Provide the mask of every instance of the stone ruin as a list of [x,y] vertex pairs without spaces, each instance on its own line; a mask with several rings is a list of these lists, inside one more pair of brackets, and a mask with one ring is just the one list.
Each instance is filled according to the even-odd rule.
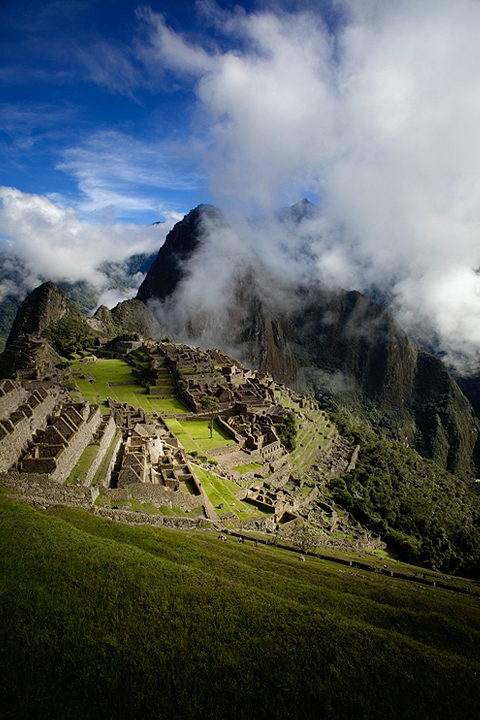
[[77,403],[65,399],[63,389],[56,385],[50,388],[37,387],[30,392],[19,381],[3,380],[0,384],[0,472],[5,473],[13,469],[24,475],[48,476],[51,480],[62,483],[66,480],[87,446],[92,443],[98,444],[101,451],[105,452],[113,435],[115,426],[112,418],[103,418],[98,407],[87,402]]
[[[84,481],[89,486],[110,447],[111,458],[107,470],[102,467],[99,483],[112,502],[127,504],[134,500],[151,503],[157,507],[179,508],[186,512],[203,507],[205,515],[213,520],[218,519],[183,449],[165,421],[138,408],[108,400],[110,415],[102,417],[99,408],[86,402],[76,403],[62,399],[60,387],[29,384],[30,391],[18,381],[0,380],[0,473],[17,471],[16,477],[47,478],[58,483],[65,482],[88,444],[98,444],[98,453]],[[236,361],[217,350],[207,352],[176,343],[152,343],[132,343],[125,350],[135,355],[134,363],[140,368],[155,368],[175,386],[179,397],[191,408],[198,419],[210,416],[200,404],[203,397],[216,397],[218,401],[217,423],[237,443],[210,452],[218,461],[217,471],[238,483],[237,497],[262,509],[268,515],[244,523],[287,534],[305,520],[332,533],[346,524],[314,485],[307,490],[295,476],[290,458],[281,444],[275,425],[284,419],[284,409],[277,404],[275,383],[268,374],[246,370]],[[321,470],[323,475],[333,475],[336,468],[347,472],[354,464],[359,450],[343,449],[333,442],[332,466]],[[314,401],[298,397],[283,388],[292,400],[307,410],[318,410]],[[234,472],[233,467],[258,462],[258,467],[247,473]]]
[[37,433],[46,428],[48,419],[53,412],[58,402],[58,393],[39,388],[30,393],[18,381],[4,380],[0,382],[0,472],[5,472],[18,462],[19,458],[29,447]]
[[120,458],[118,471],[106,483],[109,489],[108,493],[112,498],[121,500],[146,498],[155,505],[163,505],[179,507],[186,510],[190,510],[203,504],[206,499],[200,484],[177,439],[160,418],[153,417],[144,411],[109,399],[108,404],[116,420],[117,425],[123,429],[125,437],[119,453]]

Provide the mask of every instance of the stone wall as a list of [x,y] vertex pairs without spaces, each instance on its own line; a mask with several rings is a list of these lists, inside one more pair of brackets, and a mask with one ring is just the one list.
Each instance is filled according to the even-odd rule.
[[48,416],[53,412],[57,402],[57,395],[52,392],[37,390],[32,393],[23,405],[17,405],[8,418],[0,421],[0,472],[5,472],[18,461],[21,455],[27,448],[37,430],[45,428]]
[[156,515],[151,515],[124,510],[95,507],[93,510],[94,514],[100,517],[130,524],[146,524],[154,526],[158,526],[190,530],[211,525],[206,518],[194,518]]
[[86,421],[82,423],[75,434],[71,438],[60,454],[56,458],[56,468],[50,477],[58,482],[62,483],[66,480],[70,473],[80,458],[87,445],[90,443],[100,424],[102,417],[99,407],[97,406],[90,415]]
[[52,423],[27,455],[22,459],[21,470],[27,473],[34,473],[49,474],[52,479],[58,482],[64,482],[80,458],[87,445],[91,442],[99,426],[102,419],[99,407],[85,403],[64,406],[61,416],[52,418]]
[[[105,487],[109,487],[111,481],[111,477],[117,458],[120,449],[123,443],[123,438],[120,430],[119,433],[114,449],[113,449],[108,468],[106,470],[104,474],[102,470],[102,475],[101,484]],[[114,436],[116,431],[114,427]]]
[[108,488],[101,490],[114,502],[120,502],[134,499],[141,503],[149,502],[158,507],[163,505],[169,507],[177,507],[184,511],[190,510],[202,506],[204,502],[204,495],[193,495],[185,493],[179,490],[175,491],[161,485],[146,483],[137,483],[121,488]]
[[86,475],[84,486],[90,486],[96,473],[102,462],[113,438],[115,433],[116,427],[113,417],[109,416],[102,435],[99,442],[99,448],[97,454],[92,463]]
[[20,405],[27,399],[28,394],[18,382],[8,380],[0,381],[0,419],[6,418]]
[[82,486],[68,485],[60,485],[54,480],[52,480],[48,475],[20,473],[16,471],[12,471],[7,473],[0,473],[0,486],[13,490],[39,502],[42,500],[49,504],[57,504],[72,505],[86,507],[91,507],[99,493],[98,488],[87,488]]

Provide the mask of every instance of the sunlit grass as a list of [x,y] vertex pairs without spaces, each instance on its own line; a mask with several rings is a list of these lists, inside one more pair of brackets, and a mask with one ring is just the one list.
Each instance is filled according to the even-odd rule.
[[243,474],[256,470],[262,467],[261,463],[256,462],[252,462],[250,463],[245,465],[239,466],[234,467],[233,470]]
[[88,445],[83,452],[77,463],[72,470],[66,481],[67,484],[74,483],[77,481],[81,484],[85,482],[87,473],[96,457],[99,450],[99,445]]
[[236,442],[227,435],[214,420],[213,435],[210,439],[209,421],[205,420],[201,421],[188,421],[169,418],[166,422],[172,431],[177,437],[187,452],[192,452],[203,453],[216,448],[229,445],[236,446]]
[[[161,415],[187,413],[188,409],[175,397],[168,397],[164,398],[148,394],[148,389],[144,388],[139,384],[131,366],[123,360],[109,359],[99,359],[93,364],[84,364],[78,361],[72,362],[72,372],[93,377],[95,381],[91,382],[81,377],[74,377],[75,383],[85,399],[95,403],[100,399],[102,408],[107,408],[106,401],[109,397],[121,403],[127,403],[135,407],[141,408],[150,413],[157,413]],[[128,385],[115,385],[110,383],[128,382]]]
[[[195,464],[194,470],[210,500],[218,512],[227,511],[234,512],[240,520],[245,520],[263,514],[255,507],[238,499],[235,495],[240,489],[235,483],[227,479],[218,477]],[[223,509],[218,508],[221,504],[225,505]]]

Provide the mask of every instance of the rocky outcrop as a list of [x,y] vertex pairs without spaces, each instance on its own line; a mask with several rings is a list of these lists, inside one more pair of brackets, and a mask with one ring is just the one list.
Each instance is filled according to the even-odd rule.
[[139,289],[137,298],[145,302],[152,298],[163,300],[172,295],[185,275],[188,262],[194,254],[197,248],[205,238],[206,231],[203,220],[207,219],[217,227],[228,227],[222,213],[213,206],[204,204],[199,206],[186,215],[182,221],[178,222],[170,232]]
[[53,282],[47,282],[34,289],[26,299],[22,302],[17,313],[7,341],[7,346],[22,336],[32,334],[42,336],[50,326],[59,322],[66,314],[71,304],[63,291],[59,290]]
[[144,338],[151,338],[156,339],[167,334],[166,329],[160,325],[151,311],[144,303],[137,299],[130,299],[119,303],[111,310],[103,305],[99,307],[92,318],[86,319],[90,326],[101,335],[112,338],[123,333],[135,333]]

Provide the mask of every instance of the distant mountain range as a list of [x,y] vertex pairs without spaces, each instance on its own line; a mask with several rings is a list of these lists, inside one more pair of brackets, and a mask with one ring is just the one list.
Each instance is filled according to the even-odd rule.
[[[132,295],[132,289],[138,286],[137,276],[146,274],[156,255],[138,254],[131,256],[121,263],[113,262],[104,264],[99,268],[105,277],[106,283],[105,287],[100,290],[91,283],[84,281],[71,282],[65,281],[57,282],[57,286],[73,301],[83,313],[90,314],[98,305],[101,294],[107,291],[118,291],[118,296]],[[0,255],[0,352],[4,349],[7,338],[9,334],[18,308],[23,299],[28,295],[38,282],[31,278],[31,273],[19,258],[9,255]],[[46,282],[51,278],[41,278]]]

